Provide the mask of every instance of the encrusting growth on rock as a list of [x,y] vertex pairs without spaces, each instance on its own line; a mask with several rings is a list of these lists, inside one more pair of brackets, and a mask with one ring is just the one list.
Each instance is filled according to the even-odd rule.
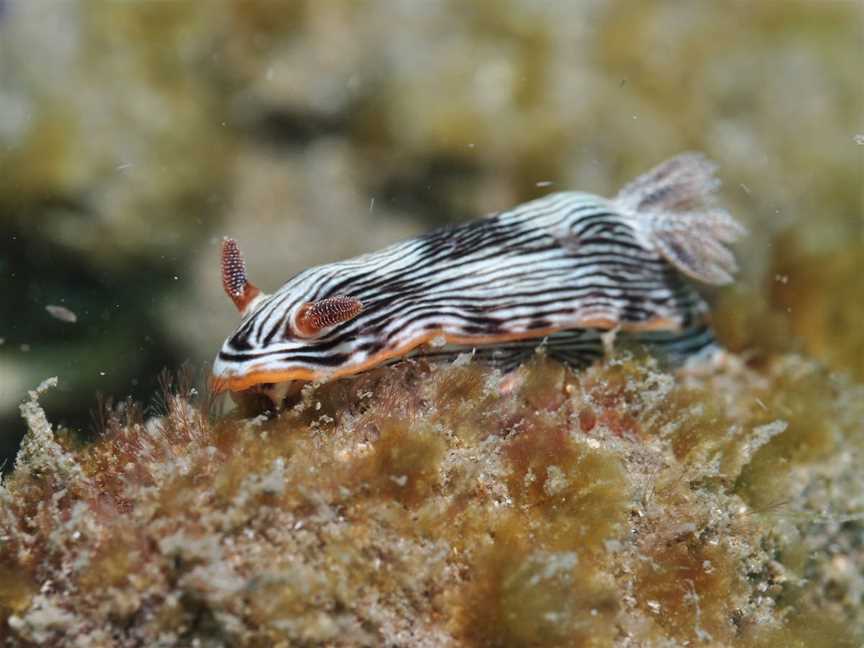
[[864,395],[861,389],[796,356],[779,356],[756,370],[732,355],[670,374],[651,361],[619,356],[578,374],[540,355],[507,377],[462,358],[445,367],[414,360],[315,388],[306,387],[299,405],[273,418],[210,417],[209,401],[182,387],[167,395],[163,416],[145,421],[139,409],[128,405],[108,411],[100,439],[82,448],[65,433],[53,431],[37,401],[47,382],[21,407],[29,430],[14,470],[0,486],[0,632],[8,645],[97,646],[359,646],[858,646],[864,637],[863,506]]

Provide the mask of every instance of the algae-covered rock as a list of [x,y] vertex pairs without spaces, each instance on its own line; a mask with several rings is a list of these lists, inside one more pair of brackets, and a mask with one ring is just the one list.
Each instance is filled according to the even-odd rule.
[[[628,179],[682,150],[702,150],[719,163],[724,184],[722,201],[752,232],[740,246],[742,298],[713,309],[739,348],[805,349],[835,368],[861,372],[861,303],[856,289],[864,258],[861,248],[861,121],[864,87],[860,82],[861,2],[672,3],[613,0],[598,2],[347,0],[209,0],[205,2],[52,2],[0,0],[0,342],[0,457],[11,456],[23,429],[17,425],[17,405],[44,376],[59,376],[62,386],[47,397],[56,419],[85,428],[96,392],[147,399],[160,367],[208,363],[236,318],[219,287],[216,246],[224,234],[241,240],[257,284],[270,291],[309,266],[361,254],[445,222],[462,221],[564,188],[611,195]],[[78,315],[77,324],[61,323],[46,313],[46,305],[63,305]]]
[[860,469],[864,440],[864,390],[795,355],[779,356],[755,370],[731,354],[669,374],[651,361],[622,356],[578,374],[540,356],[507,377],[464,360],[443,367],[412,361],[304,391],[300,404],[274,418],[210,417],[211,401],[184,387],[167,396],[164,416],[146,421],[131,404],[107,413],[101,439],[81,448],[64,433],[53,432],[33,395],[22,409],[30,426],[19,461],[0,489],[0,609],[10,645],[171,646],[353,645],[436,646],[858,646],[864,637],[864,481]]

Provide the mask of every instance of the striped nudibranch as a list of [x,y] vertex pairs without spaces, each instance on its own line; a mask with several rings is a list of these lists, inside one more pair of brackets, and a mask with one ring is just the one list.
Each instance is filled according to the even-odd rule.
[[698,153],[684,153],[628,183],[612,200],[583,192],[557,192],[485,218],[439,230],[353,259],[314,267],[297,274],[272,295],[265,295],[247,280],[244,263],[235,241],[225,238],[222,248],[223,286],[243,316],[241,325],[225,342],[213,366],[213,384],[216,391],[256,390],[278,402],[291,381],[318,381],[348,376],[411,355],[451,358],[464,351],[504,369],[515,367],[543,344],[548,355],[580,368],[604,354],[604,332],[634,339],[677,359],[712,347],[707,306],[687,278],[713,284],[729,284],[737,267],[732,253],[725,247],[745,231],[726,211],[710,204],[718,184],[714,164]]

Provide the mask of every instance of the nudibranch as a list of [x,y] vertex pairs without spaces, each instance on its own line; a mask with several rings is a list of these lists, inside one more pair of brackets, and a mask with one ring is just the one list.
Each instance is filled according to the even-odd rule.
[[602,356],[610,335],[634,339],[673,357],[683,358],[703,351],[714,344],[708,321],[708,307],[689,279],[717,285],[731,283],[737,262],[726,246],[744,234],[744,228],[711,200],[718,185],[714,164],[699,153],[683,153],[637,178],[610,199],[582,192],[554,193],[491,216],[438,230],[353,259],[314,267],[297,274],[271,296],[264,293],[247,280],[244,261],[234,240],[222,241],[223,287],[242,315],[242,323],[223,345],[213,366],[214,391],[266,393],[277,405],[291,385],[349,376],[412,355],[449,358],[466,352],[506,370],[520,364],[542,344],[548,355],[579,368]]

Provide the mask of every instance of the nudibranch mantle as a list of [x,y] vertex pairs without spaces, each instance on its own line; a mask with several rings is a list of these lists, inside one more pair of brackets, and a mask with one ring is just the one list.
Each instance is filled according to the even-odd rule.
[[542,341],[551,355],[579,367],[602,355],[602,332],[613,330],[681,355],[699,351],[711,344],[707,306],[686,277],[713,284],[729,284],[736,269],[735,259],[726,247],[745,231],[728,213],[709,202],[718,184],[714,165],[699,153],[684,153],[664,163],[628,184],[613,200],[582,192],[557,192],[485,218],[445,228],[348,260],[314,267],[297,274],[272,295],[264,295],[246,279],[245,265],[234,240],[224,239],[222,252],[223,286],[243,316],[240,326],[225,342],[212,367],[215,391],[261,389],[289,381],[320,381],[348,376],[412,354],[450,357],[472,350],[478,357],[508,368],[526,359]]

